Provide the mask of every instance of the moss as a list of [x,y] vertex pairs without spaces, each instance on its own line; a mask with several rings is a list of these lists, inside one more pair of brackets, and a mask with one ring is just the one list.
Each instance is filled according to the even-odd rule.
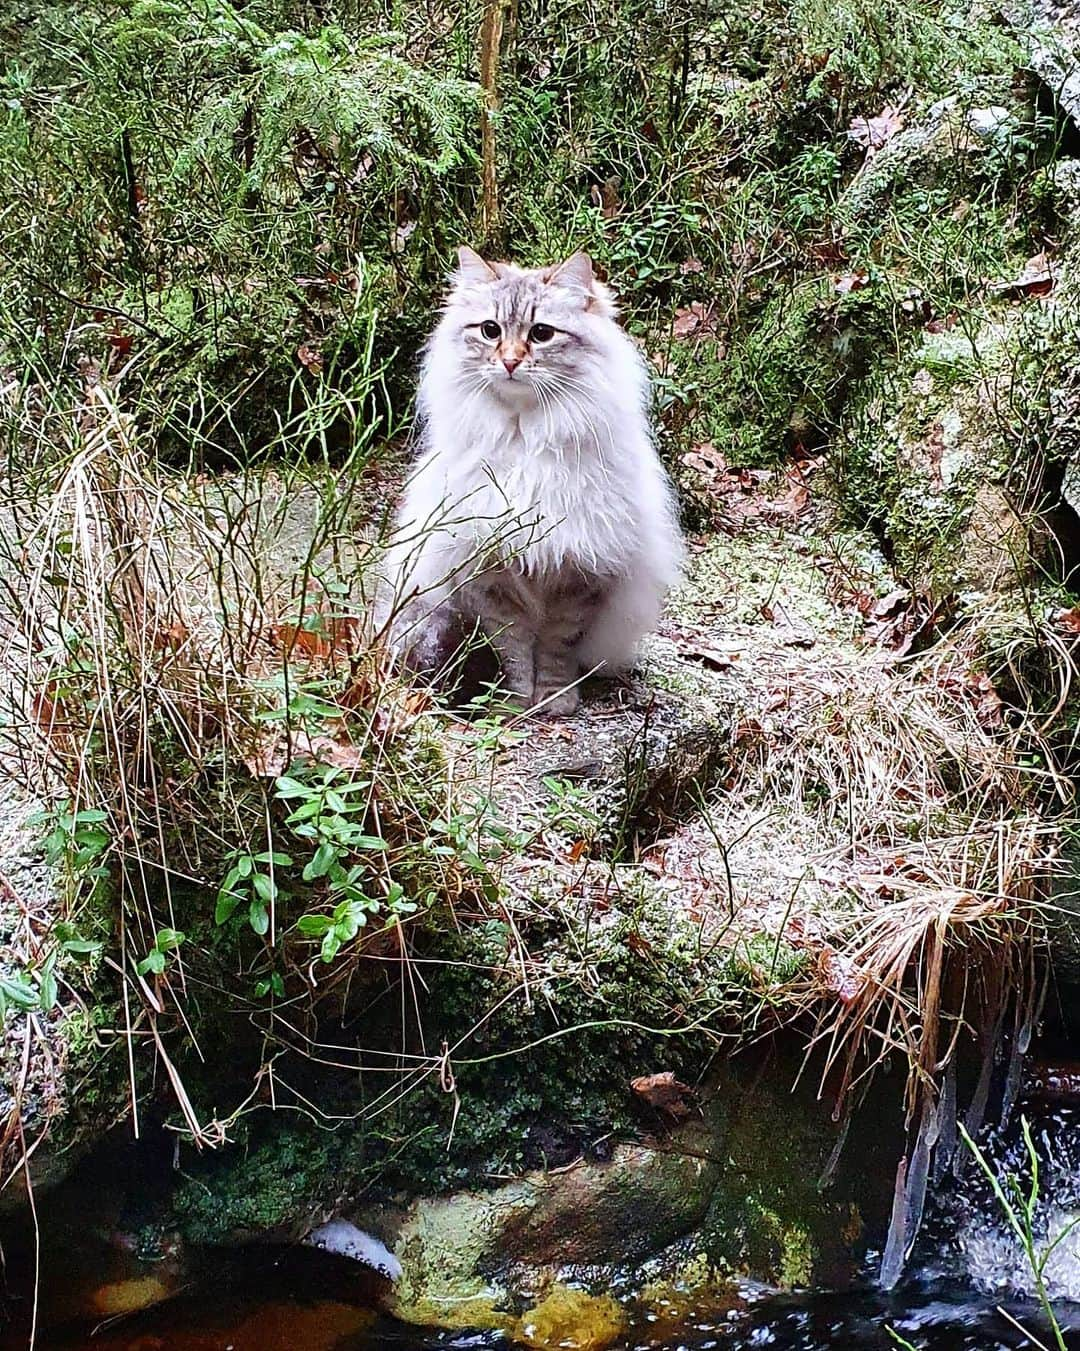
[[603,1351],[627,1328],[627,1312],[609,1295],[593,1295],[556,1283],[537,1305],[522,1314],[517,1326],[521,1340],[532,1348],[575,1348],[579,1351]]
[[1004,387],[1020,335],[1016,324],[987,324],[974,336],[954,333],[925,335],[893,370],[877,378],[856,403],[846,421],[833,471],[848,519],[874,521],[889,550],[896,574],[914,588],[939,600],[957,591],[1003,589],[1024,576],[1029,545],[1004,496],[1015,448],[1009,440]]
[[306,1220],[334,1188],[357,1187],[361,1161],[347,1156],[347,1139],[339,1134],[316,1133],[284,1118],[262,1118],[258,1132],[243,1126],[230,1154],[219,1156],[200,1167],[196,1162],[174,1194],[175,1219],[187,1239],[196,1243],[218,1243],[298,1227],[302,1233]]
[[[697,1239],[712,1263],[790,1288],[811,1285],[823,1270],[833,1272],[852,1262],[858,1235],[851,1232],[849,1195],[821,1190],[819,1184],[837,1137],[826,1106],[804,1088],[785,1096],[785,1073],[774,1073],[756,1078],[750,1096],[728,1095],[710,1105],[718,1119],[716,1128],[727,1162],[714,1193],[709,1212]],[[872,1174],[858,1178],[858,1163],[848,1160],[868,1210],[882,1214],[887,1201],[884,1190],[870,1181]]]

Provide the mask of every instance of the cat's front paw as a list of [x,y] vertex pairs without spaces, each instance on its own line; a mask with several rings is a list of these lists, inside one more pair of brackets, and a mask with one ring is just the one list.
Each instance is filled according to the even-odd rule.
[[546,689],[539,687],[534,691],[533,706],[538,715],[552,718],[567,717],[576,712],[580,704],[580,691],[576,685],[569,688],[553,687]]

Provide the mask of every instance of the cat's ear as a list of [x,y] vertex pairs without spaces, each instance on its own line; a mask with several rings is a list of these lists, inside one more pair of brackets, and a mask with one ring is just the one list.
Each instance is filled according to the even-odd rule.
[[564,262],[548,270],[544,280],[551,284],[575,288],[588,292],[592,286],[595,278],[591,260],[585,252],[578,251]]
[[489,284],[499,279],[494,268],[469,246],[461,246],[458,250],[458,266],[452,279],[459,284]]

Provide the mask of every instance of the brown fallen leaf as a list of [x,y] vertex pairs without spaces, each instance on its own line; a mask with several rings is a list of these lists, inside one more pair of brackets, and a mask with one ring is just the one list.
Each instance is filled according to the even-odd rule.
[[186,642],[189,636],[189,631],[183,621],[177,620],[166,627],[160,628],[154,633],[153,642],[155,649],[161,651],[165,650],[178,651]]
[[1046,296],[1053,290],[1055,278],[1050,256],[1044,250],[1029,259],[1018,277],[1009,281],[990,282],[989,287],[990,292],[1014,298]]
[[568,851],[567,856],[570,862],[578,862],[585,853],[588,846],[584,839],[578,839],[573,843]]
[[808,648],[816,644],[816,632],[802,617],[790,615],[780,602],[762,605],[759,612],[764,619],[774,625],[782,643],[786,646]]
[[881,620],[892,618],[911,605],[912,599],[912,594],[909,588],[897,588],[874,603],[871,609],[870,613],[874,619]]
[[857,270],[836,275],[832,278],[834,290],[839,294],[846,294],[863,289],[869,285],[869,274],[864,270]]
[[54,736],[63,736],[70,733],[72,729],[70,719],[63,700],[56,693],[56,681],[50,681],[44,690],[35,693],[31,702],[31,713],[38,730],[50,741]]
[[323,370],[324,358],[321,349],[311,341],[305,341],[298,346],[296,355],[302,366],[314,374],[319,374]]
[[687,1100],[694,1098],[693,1089],[676,1079],[674,1072],[668,1071],[631,1079],[630,1087],[639,1098],[649,1106],[677,1120],[685,1119],[694,1110]]
[[672,327],[673,336],[684,338],[713,331],[713,316],[711,307],[699,301],[693,301],[689,306],[676,309]]
[[356,650],[359,642],[359,621],[353,616],[329,616],[316,612],[306,616],[300,624],[284,623],[276,625],[271,629],[271,637],[276,646],[290,654],[297,653],[314,657],[328,657],[338,653],[347,653]]
[[849,126],[847,136],[867,150],[867,158],[873,157],[904,127],[905,121],[900,106],[886,105],[879,114],[873,117],[855,117]]
[[866,977],[849,957],[838,952],[832,945],[825,943],[821,948],[817,956],[816,963],[817,973],[826,990],[835,995],[841,1003],[848,1005],[856,999],[865,987]]
[[701,261],[695,257],[689,257],[680,264],[679,270],[681,275],[700,274],[703,270],[703,265]]
[[699,663],[712,670],[719,671],[731,669],[738,659],[740,653],[729,651],[702,640],[680,649],[679,655],[685,659]]
[[1054,614],[1054,622],[1069,633],[1080,634],[1080,605],[1069,609],[1063,609]]
[[610,220],[617,216],[621,206],[619,191],[621,180],[618,175],[612,175],[599,184],[593,184],[590,189],[590,197],[594,206],[598,208],[603,219]]

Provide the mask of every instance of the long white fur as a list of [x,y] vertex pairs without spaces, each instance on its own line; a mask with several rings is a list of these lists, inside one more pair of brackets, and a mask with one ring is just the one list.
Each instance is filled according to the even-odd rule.
[[579,326],[596,351],[584,353],[577,369],[554,378],[539,365],[532,381],[504,382],[477,369],[464,347],[463,329],[490,317],[492,290],[525,274],[507,263],[492,267],[465,249],[439,322],[426,348],[419,391],[422,453],[407,484],[387,562],[406,644],[416,642],[428,619],[451,611],[469,578],[491,563],[493,550],[531,574],[552,573],[573,562],[588,573],[617,579],[578,649],[582,670],[623,668],[633,660],[640,638],[657,624],[664,596],[680,574],[683,552],[672,488],[653,446],[648,417],[649,382],[645,364],[619,324],[609,291],[593,279],[590,263],[580,254],[555,272],[545,293],[555,316]]

